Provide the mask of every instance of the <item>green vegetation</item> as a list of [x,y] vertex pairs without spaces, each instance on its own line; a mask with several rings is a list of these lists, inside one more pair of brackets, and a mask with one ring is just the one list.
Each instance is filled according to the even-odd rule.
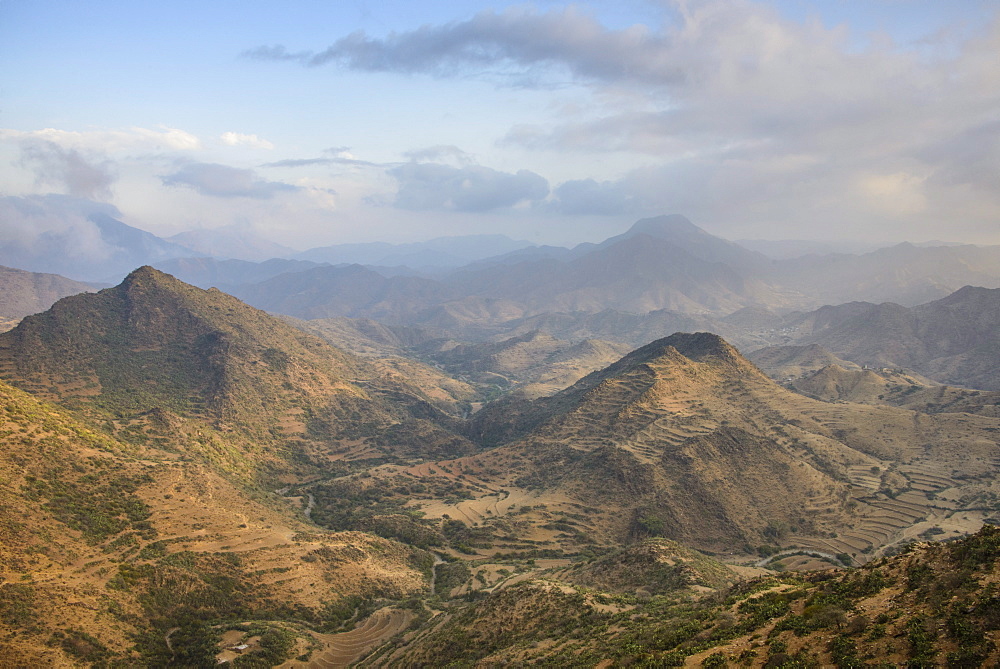
[[90,540],[98,542],[119,534],[127,529],[134,529],[147,539],[155,538],[155,531],[147,521],[150,514],[150,508],[134,494],[139,485],[149,481],[149,477],[130,477],[98,470],[93,473],[75,477],[65,469],[54,469],[47,471],[44,478],[30,478],[25,485],[24,495],[27,499],[44,502],[44,507],[51,512],[56,519],[81,532]]
[[[773,576],[736,584],[723,593],[695,598],[685,591],[643,597],[609,593],[541,581],[518,583],[470,604],[445,624],[431,632],[404,655],[407,662],[419,662],[439,651],[439,661],[465,666],[488,656],[516,664],[542,663],[547,666],[581,666],[612,658],[616,666],[680,666],[691,654],[706,653],[701,666],[738,666],[767,657],[766,666],[815,667],[827,664],[843,668],[889,665],[877,659],[895,653],[909,658],[909,666],[978,666],[997,655],[987,631],[1000,629],[1000,587],[980,583],[980,575],[989,575],[1000,556],[1000,530],[988,527],[969,539],[947,545],[935,545],[907,555],[847,572]],[[858,613],[858,602],[878,597],[886,588],[893,588],[896,607],[871,619]],[[722,649],[732,640],[746,637],[751,647],[731,656]],[[620,609],[601,608],[612,602]]]
[[7,626],[25,626],[33,622],[33,607],[35,603],[35,588],[29,584],[13,583],[7,582],[0,585],[0,618]]

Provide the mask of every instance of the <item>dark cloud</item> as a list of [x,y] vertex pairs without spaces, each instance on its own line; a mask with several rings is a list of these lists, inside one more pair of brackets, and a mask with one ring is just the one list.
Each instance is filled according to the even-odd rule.
[[37,182],[63,189],[71,196],[92,199],[103,199],[109,197],[111,193],[110,189],[116,178],[110,161],[100,161],[89,159],[75,149],[64,148],[50,141],[28,139],[21,142],[21,163],[34,171]]
[[393,204],[398,208],[412,210],[431,210],[442,209],[472,212],[482,212],[511,207],[523,202],[536,202],[545,198],[549,191],[548,181],[536,173],[523,169],[514,174],[501,172],[481,166],[467,166],[459,168],[433,163],[408,163],[388,170],[388,174],[398,180],[399,188]]
[[226,165],[206,163],[189,163],[173,174],[161,177],[163,184],[170,186],[184,186],[192,188],[202,195],[224,198],[236,198],[241,197],[257,199],[269,199],[282,192],[297,191],[297,187],[285,183],[261,180],[252,170],[234,168]]
[[[807,221],[818,229],[834,226],[848,234],[871,236],[874,230],[934,230],[943,221],[965,220],[993,238],[1000,209],[1000,195],[995,182],[1000,160],[996,109],[1000,78],[995,56],[1000,49],[1000,11],[984,8],[981,24],[937,35],[935,43],[897,43],[887,33],[859,34],[847,23],[828,28],[821,20],[792,21],[780,13],[779,5],[747,0],[664,1],[664,21],[652,28],[609,29],[577,8],[544,12],[522,9],[480,13],[468,19],[379,36],[358,32],[340,38],[318,53],[292,53],[281,47],[260,48],[253,57],[370,72],[421,73],[439,77],[522,78],[550,86],[570,82],[593,93],[589,100],[573,91],[573,101],[548,118],[509,129],[500,144],[581,156],[609,153],[643,157],[616,182],[584,180],[561,184],[550,202],[523,197],[541,209],[569,214],[681,211],[705,223],[738,222],[779,234],[778,225],[792,231]],[[491,201],[489,197],[462,199],[466,191],[456,187],[469,164],[436,148],[410,154],[413,163],[392,170],[400,185],[396,206],[414,209],[458,208]],[[476,193],[479,183],[470,178],[463,188]],[[594,174],[609,174],[596,162]]]
[[577,76],[602,79],[633,79],[674,80],[683,76],[676,67],[660,58],[649,59],[650,52],[662,50],[665,39],[642,26],[635,26],[622,30],[607,30],[591,17],[574,8],[541,14],[526,9],[510,9],[501,13],[483,12],[466,21],[449,23],[441,26],[424,26],[414,31],[394,33],[383,39],[372,38],[363,32],[355,32],[340,39],[320,53],[290,53],[284,46],[264,46],[245,52],[245,56],[265,60],[295,60],[311,66],[335,63],[351,69],[366,71],[448,74],[470,68],[478,69],[512,67],[523,71],[541,63],[564,66]]
[[271,46],[259,46],[255,48],[244,51],[241,55],[247,58],[258,60],[285,61],[301,61],[309,58],[311,54],[307,52],[293,53],[288,52],[285,46],[277,45]]

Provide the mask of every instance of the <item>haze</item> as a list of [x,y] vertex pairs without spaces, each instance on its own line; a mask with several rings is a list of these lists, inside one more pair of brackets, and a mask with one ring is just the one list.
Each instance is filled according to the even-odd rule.
[[1000,20],[994,4],[976,1],[726,1],[534,3],[442,2],[203,2],[135,3],[7,0],[0,7],[0,242],[81,227],[92,211],[106,211],[133,226],[163,237],[190,230],[225,229],[298,249],[344,242],[422,240],[449,235],[500,233],[535,243],[566,244],[604,239],[644,216],[680,212],[711,233],[732,239],[846,239],[870,242],[941,240],[1000,244],[998,98],[1000,90]]

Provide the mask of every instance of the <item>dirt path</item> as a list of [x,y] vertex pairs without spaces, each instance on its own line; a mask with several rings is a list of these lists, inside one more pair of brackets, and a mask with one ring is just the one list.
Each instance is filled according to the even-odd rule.
[[165,635],[164,640],[168,650],[171,654],[173,660],[174,652],[170,638],[174,633],[180,630],[180,627],[174,627],[169,629]]
[[430,591],[431,597],[436,593],[436,587],[437,567],[445,562],[438,553],[434,553],[434,562],[431,570]]
[[777,561],[784,557],[795,555],[799,555],[803,553],[809,556],[824,558],[834,561],[838,565],[844,566],[839,558],[833,554],[820,551],[797,549],[785,550],[757,561],[753,566],[760,567],[765,567],[770,563]]
[[308,497],[308,502],[303,511],[306,518],[310,521],[312,521],[311,514],[315,505],[315,498],[311,492],[307,493]]

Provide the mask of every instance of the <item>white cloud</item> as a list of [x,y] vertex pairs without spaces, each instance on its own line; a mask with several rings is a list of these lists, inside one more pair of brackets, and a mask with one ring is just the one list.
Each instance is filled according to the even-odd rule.
[[21,131],[9,129],[0,129],[0,141],[46,141],[66,149],[81,151],[91,151],[109,154],[125,152],[199,151],[202,147],[200,140],[195,136],[183,130],[162,126],[157,129],[134,127],[124,130],[69,131],[50,128],[32,131]]
[[928,204],[923,188],[925,179],[918,176],[904,172],[870,175],[860,179],[859,188],[873,209],[891,216],[902,216],[918,214],[926,209]]
[[37,184],[57,188],[74,197],[93,199],[105,199],[111,196],[111,187],[116,177],[110,161],[92,158],[75,149],[66,149],[50,141],[26,140],[21,143],[21,165],[33,171]]
[[220,137],[220,141],[227,146],[245,146],[257,149],[265,149],[269,150],[274,148],[273,143],[261,138],[255,134],[244,134],[233,132],[225,132]]

